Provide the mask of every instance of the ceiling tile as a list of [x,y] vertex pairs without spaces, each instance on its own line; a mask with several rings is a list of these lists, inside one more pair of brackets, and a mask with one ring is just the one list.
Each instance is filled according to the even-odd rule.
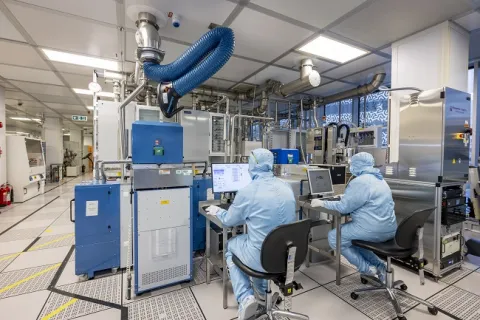
[[408,35],[424,29],[435,24],[442,22],[471,9],[471,4],[469,0],[404,0],[400,1],[396,0],[384,0],[374,2],[369,6],[332,28],[332,31],[346,37],[376,48],[400,39]]
[[244,8],[231,25],[235,35],[235,40],[236,44],[235,49],[236,54],[257,59],[263,61],[271,61],[310,36],[312,32],[247,8]]
[[0,11],[0,38],[2,38],[19,41],[24,42],[26,41],[23,37],[17,30],[10,22],[6,16]]
[[474,11],[474,12],[454,21],[459,24],[466,29],[470,31],[472,31],[480,28],[480,12],[476,11]]
[[223,89],[227,89],[234,85],[235,84],[234,82],[217,79],[209,78],[211,79],[206,80],[202,85],[208,86],[214,88]]
[[1,41],[0,39],[0,52],[3,52],[0,55],[0,63],[9,64],[40,69],[50,70],[45,62],[38,54],[35,50],[27,44],[17,43],[19,42]]
[[340,1],[322,0],[304,0],[300,3],[296,1],[261,0],[253,0],[252,2],[266,8],[297,20],[311,25],[321,29],[339,18],[356,7],[362,4],[366,0],[344,0]]
[[6,89],[10,89],[17,90],[17,89],[8,83],[0,80],[0,87],[2,87]]
[[356,86],[343,83],[341,82],[336,81],[323,85],[319,87],[308,91],[305,93],[316,95],[325,96],[340,92],[342,91],[351,89],[356,87]]
[[36,82],[41,83],[52,84],[63,85],[54,72],[50,71],[35,69],[27,68],[16,66],[4,65],[0,64],[0,76],[5,77],[3,78],[14,80]]
[[[62,75],[68,84],[71,88],[76,88],[87,89],[90,82],[92,82],[92,76],[81,75],[75,74],[66,73],[62,73]],[[113,87],[112,83],[107,83],[104,78],[99,78],[98,81],[102,88],[102,91],[113,92]]]
[[374,75],[379,72],[385,72],[388,78],[391,74],[391,63],[387,63],[383,65],[375,67],[370,69],[345,78],[343,80],[349,81],[360,85],[361,84],[365,84],[371,81],[373,76]]
[[59,103],[46,103],[47,106],[58,111],[59,110],[65,110],[68,112],[84,112],[88,111],[84,106],[78,105],[67,105]]
[[34,97],[41,101],[45,103],[49,102],[52,103],[62,103],[67,104],[76,105],[78,104],[78,100],[76,98],[72,97],[66,97],[49,95],[41,94],[32,94]]
[[87,75],[91,77],[92,77],[94,68],[76,65],[65,63],[56,62],[52,62],[53,65],[58,71],[63,72],[82,75]]
[[337,66],[336,64],[331,63],[321,60],[309,57],[297,52],[292,52],[276,62],[275,61],[275,65],[279,65],[290,68],[294,70],[299,70],[302,59],[307,58],[312,59],[314,65],[319,73]]
[[[48,11],[40,10],[13,2],[6,2],[7,6],[38,45],[71,52],[115,59],[119,49],[117,29],[113,26],[110,27],[105,25]],[[42,21],[40,28],[38,21]]]
[[170,18],[165,28],[159,29],[159,33],[163,36],[189,42],[194,42],[202,35],[208,31],[208,25],[212,22],[221,25],[237,5],[234,3],[222,0],[184,0],[180,1],[164,0],[125,0],[125,6],[127,15],[125,19],[127,28],[136,29],[134,22],[128,16],[129,6],[140,3],[155,8],[166,13],[170,12],[174,12],[180,16],[181,20],[181,26],[177,28],[172,27]]
[[72,97],[73,95],[69,89],[65,86],[61,86],[41,84],[29,82],[15,81],[11,81],[12,85],[19,87],[23,91],[27,93],[34,94],[42,94],[62,96],[68,96]]
[[[74,15],[109,23],[115,25],[117,24],[116,9],[115,1],[111,0],[104,0],[100,1],[96,0],[84,0],[80,1],[76,0],[23,0],[21,1],[29,4],[54,10]],[[29,6],[26,3],[25,6]]]
[[381,50],[381,52],[391,55],[392,55],[392,49],[391,45],[385,48],[386,49]]
[[273,66],[269,66],[263,70],[247,80],[247,82],[255,84],[263,84],[266,80],[271,79],[282,82],[284,84],[295,80],[300,78],[300,71],[291,71],[286,69]]
[[367,69],[373,66],[389,61],[390,60],[375,54],[370,54],[366,56],[359,59],[343,65],[338,67],[331,71],[325,73],[325,76],[331,77],[337,79],[339,79],[356,72]]
[[8,99],[12,99],[24,101],[29,101],[33,100],[33,98],[26,94],[22,92],[18,91],[14,91],[6,90],[5,93],[5,98]]
[[26,101],[22,100],[22,106],[19,106],[18,104],[18,100],[14,99],[6,99],[5,102],[5,104],[9,105],[14,108],[24,111],[25,108],[44,108],[44,106],[40,103],[36,101],[30,100],[31,101]]
[[264,64],[259,63],[235,57],[231,57],[225,66],[217,72],[214,76],[218,78],[235,81],[240,81],[254,72],[264,66]]

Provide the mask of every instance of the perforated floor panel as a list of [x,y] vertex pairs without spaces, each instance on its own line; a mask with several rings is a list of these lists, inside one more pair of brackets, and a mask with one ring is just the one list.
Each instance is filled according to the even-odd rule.
[[[196,285],[201,284],[206,282],[206,259],[200,258],[202,259],[195,260],[194,263],[194,281]],[[211,273],[211,280],[215,280],[220,278],[220,277],[212,268]]]
[[357,271],[357,267],[353,265],[349,262],[348,261],[344,256],[341,256],[341,263]]
[[190,289],[186,288],[147,299],[132,303],[128,305],[129,320],[182,320],[186,319],[193,320],[203,320],[205,319]]
[[[358,299],[354,300],[350,298],[350,293],[359,288],[369,287],[369,285],[361,285],[360,274],[354,274],[344,278],[342,280],[341,286],[337,286],[334,282],[326,285],[325,288],[345,301],[353,306],[366,315],[375,320],[383,320],[396,318],[396,314],[392,305],[386,294],[379,292],[371,292],[363,294],[360,294]],[[403,312],[405,312],[417,304],[413,301],[409,300],[402,297],[397,297]]]
[[15,240],[33,239],[40,235],[44,230],[44,226],[39,228],[33,228],[14,230],[10,230],[1,236],[0,237],[0,242],[14,241]]
[[117,304],[121,304],[122,276],[120,272],[119,274],[111,276],[107,276],[102,278],[90,280],[83,282],[66,285],[58,287],[60,289],[67,292],[78,294],[84,296]]
[[71,297],[66,296],[55,293],[51,293],[51,294],[38,318],[38,320],[42,319],[56,310],[67,304],[69,305],[60,312],[47,319],[51,320],[70,319],[79,317],[104,310],[108,309],[108,307],[90,302],[82,300],[77,300],[73,302]]
[[0,272],[2,272],[15,258],[19,255],[15,254],[7,254],[9,255],[4,255],[0,256]]
[[43,266],[13,271],[0,274],[0,299],[12,296],[43,290],[47,289],[58,269],[59,265],[51,265],[47,266]]
[[70,246],[74,244],[75,240],[74,234],[67,234],[65,235],[64,234],[60,235],[46,236],[40,238],[29,251],[33,251],[54,248],[66,246]]
[[453,315],[454,315],[463,320],[480,320],[480,297],[474,294],[467,291],[454,286],[452,286],[442,291],[433,297],[428,300],[441,309],[448,312]]
[[440,279],[440,281],[441,281],[448,284],[453,284],[457,282],[471,273],[475,271],[474,270],[470,270],[466,268],[462,268],[464,269],[457,269]]
[[[25,221],[33,221],[42,220],[55,219],[59,217],[62,213],[63,212],[53,211],[51,212],[47,211],[48,209],[43,209],[37,213],[34,214]],[[46,210],[46,211],[44,211],[42,210]]]

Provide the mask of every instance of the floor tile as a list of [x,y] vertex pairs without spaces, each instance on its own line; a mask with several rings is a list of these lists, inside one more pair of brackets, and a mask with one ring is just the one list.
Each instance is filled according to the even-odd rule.
[[[38,319],[43,319],[50,314],[49,320],[60,320],[77,318],[78,317],[96,313],[105,310],[110,309],[103,305],[98,304],[90,302],[83,300],[73,298],[59,294],[55,293],[51,293]],[[57,313],[53,314],[57,310],[64,305],[64,309]]]
[[476,272],[472,273],[455,284],[455,286],[468,291],[477,295],[480,296],[480,273]]
[[19,319],[32,320],[37,318],[42,309],[50,294],[50,291],[46,290],[35,292],[12,297],[0,300],[0,311],[2,319]]
[[118,309],[109,309],[107,310],[98,312],[76,318],[76,320],[116,320],[120,319],[121,313],[122,312]]
[[50,224],[54,222],[54,219],[43,220],[29,221],[29,219],[26,220],[22,222],[18,225],[11,229],[12,230],[24,229],[39,228],[45,228],[49,226]]
[[238,305],[234,296],[232,288],[230,284],[227,286],[228,294],[228,309],[223,309],[222,280],[216,280],[207,285],[206,283],[191,287],[191,289],[195,296],[205,316],[209,320],[222,320],[231,319],[237,316]]
[[51,264],[59,263],[63,261],[67,254],[70,249],[69,247],[61,247],[59,248],[48,249],[29,252],[23,253],[12,262],[4,271],[5,272],[22,269],[29,268]]
[[0,213],[0,223],[5,224],[9,223],[10,224],[12,225],[17,222],[23,219],[25,217],[23,216],[19,217],[15,216],[4,216],[3,212],[1,215]]
[[[300,271],[320,284],[323,285],[333,281],[336,279],[336,275],[335,264],[333,261],[329,261],[320,264],[312,265],[308,268],[304,266],[301,267]],[[341,276],[343,277],[352,274],[356,272],[355,270],[346,266],[342,264],[341,267]]]
[[68,262],[65,267],[56,285],[57,287],[69,284],[81,282],[82,280],[79,276],[75,275],[75,262]]
[[23,251],[28,245],[32,243],[32,241],[36,238],[30,238],[32,239],[19,240],[4,242],[0,242],[0,255],[3,255],[15,253]]
[[[149,298],[155,296],[161,295],[167,293],[181,289],[182,289],[182,285],[180,284],[175,285],[147,292],[142,294],[136,297],[133,291],[131,293],[131,297],[130,301],[125,299],[126,293],[126,288],[128,287],[128,283],[127,274],[125,271],[123,274],[123,283],[122,290],[123,290],[122,294],[124,298],[123,301],[123,305],[127,305],[133,302]],[[135,278],[132,273],[132,288],[134,288],[135,284]]]
[[74,224],[70,225],[66,225],[58,226],[53,227],[51,226],[44,231],[41,235],[42,236],[48,236],[55,235],[72,233],[75,231]]
[[[294,291],[294,296],[298,295],[315,288],[320,286],[320,285],[301,272],[297,271],[294,276],[294,281],[301,284],[303,288],[303,289]],[[271,288],[272,292],[280,292],[279,288],[272,282],[271,284]]]
[[421,305],[420,305],[409,311],[404,314],[407,319],[410,320],[452,320],[452,318],[440,312],[435,316],[430,314],[425,306]]
[[62,247],[66,246],[70,247],[74,244],[75,240],[74,233],[69,233],[71,234],[65,234],[49,236],[40,237],[40,238],[28,251],[32,251],[48,249]]
[[42,228],[17,229],[19,230],[10,230],[0,236],[0,242],[6,242],[18,240],[22,240],[34,238],[38,237],[43,231],[46,228],[40,227]]
[[361,320],[369,320],[369,318],[325,289],[326,288],[318,288],[300,295],[293,298],[292,305],[292,311],[302,313],[308,315],[312,319],[323,319],[321,318],[332,320],[338,319]]
[[117,304],[121,304],[122,294],[122,276],[119,272],[119,274],[106,276],[96,279],[66,285],[62,286],[55,286],[59,289],[67,292],[76,294],[84,296]]
[[470,269],[464,267],[453,270],[445,275],[441,278],[440,277],[440,282],[446,283],[449,284],[453,284],[457,282],[465,277],[474,271]]
[[426,299],[431,296],[437,293],[443,289],[448,285],[439,281],[440,282],[435,282],[427,278],[425,280],[425,285],[421,285],[419,275],[416,273],[398,266],[394,266],[394,276],[395,280],[403,280],[408,287],[408,292],[422,299]]
[[451,286],[428,300],[439,308],[463,320],[476,320],[480,319],[480,300],[479,296],[462,289],[458,288],[455,286]]

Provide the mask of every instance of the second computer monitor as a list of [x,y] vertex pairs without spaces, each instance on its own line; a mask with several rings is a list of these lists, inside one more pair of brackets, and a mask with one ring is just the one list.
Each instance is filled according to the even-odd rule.
[[213,193],[221,193],[236,192],[246,186],[251,182],[251,178],[247,168],[249,167],[248,163],[235,163],[231,164],[212,164]]
[[311,195],[330,195],[334,193],[331,176],[329,169],[309,169],[307,172],[310,190]]

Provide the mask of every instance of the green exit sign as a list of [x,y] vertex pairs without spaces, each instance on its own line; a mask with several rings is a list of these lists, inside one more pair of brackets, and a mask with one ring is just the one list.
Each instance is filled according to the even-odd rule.
[[72,120],[75,121],[85,121],[86,123],[87,119],[87,116],[73,115],[72,116]]

